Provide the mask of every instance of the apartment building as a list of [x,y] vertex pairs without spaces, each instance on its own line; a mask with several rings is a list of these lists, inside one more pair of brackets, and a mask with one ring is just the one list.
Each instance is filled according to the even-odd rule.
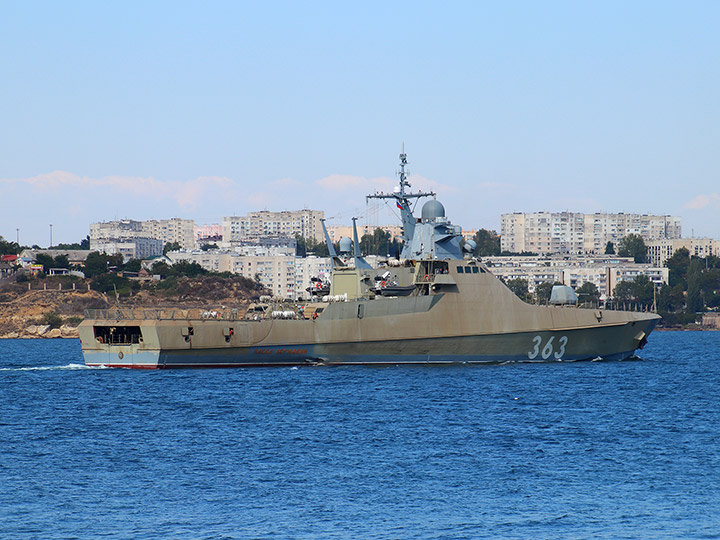
[[602,254],[608,242],[613,242],[616,246],[621,239],[630,234],[638,234],[646,242],[659,239],[672,239],[681,237],[681,218],[664,215],[634,214],[619,213],[615,214],[602,213],[588,214],[568,212],[539,212],[535,213],[510,213],[501,215],[501,250],[513,252],[532,252],[540,254],[580,254],[587,253]]
[[163,250],[164,242],[159,239],[151,237],[148,231],[143,229],[143,222],[126,219],[117,221],[94,223],[90,224],[90,250],[105,253],[109,255],[120,254],[127,260],[131,258],[143,258],[161,255]]
[[127,219],[95,223],[90,224],[90,250],[111,254],[120,253],[126,258],[143,258],[162,254],[165,243],[177,242],[183,249],[191,249],[195,248],[194,221],[177,218],[165,220],[157,220],[139,221]]
[[199,247],[203,244],[208,243],[216,243],[222,240],[222,224],[207,224],[200,226],[195,226],[195,241],[197,246]]
[[322,241],[324,237],[320,220],[324,217],[324,211],[305,210],[276,212],[264,211],[252,212],[245,216],[230,216],[222,218],[222,241],[224,247],[229,247],[240,241],[265,237],[294,237],[297,233],[304,238],[313,238],[318,241]]
[[678,249],[684,248],[689,251],[689,255],[704,258],[710,256],[720,256],[720,240],[708,238],[678,238],[674,239],[662,239],[645,242],[648,249],[648,259],[653,265],[663,266],[668,259],[671,258]]
[[164,244],[169,243],[178,243],[184,249],[193,249],[196,247],[195,230],[195,222],[191,220],[176,218],[161,220],[149,220],[141,222],[143,231],[147,233],[149,237],[155,238],[161,240]]
[[96,251],[110,255],[118,254],[122,255],[125,261],[132,259],[142,259],[162,255],[164,246],[164,242],[158,239],[146,237],[128,237],[112,238],[106,239],[104,238],[93,240],[91,236],[90,251]]
[[487,264],[493,274],[506,280],[517,278],[527,280],[529,292],[534,293],[536,286],[544,282],[557,282],[576,288],[587,282],[593,283],[604,297],[610,297],[618,283],[628,280],[632,281],[639,275],[645,275],[658,287],[668,282],[669,270],[652,264],[635,264],[632,257],[600,256],[590,257],[526,256],[483,257],[483,261]]
[[208,271],[233,273],[252,279],[256,279],[268,288],[274,297],[285,299],[307,298],[306,288],[310,287],[310,278],[328,276],[331,269],[330,258],[314,257],[300,258],[293,253],[282,253],[280,248],[272,252],[268,251],[264,254],[244,254],[240,252],[219,250],[205,251],[197,250],[168,252],[167,257],[171,264],[181,261],[195,262]]

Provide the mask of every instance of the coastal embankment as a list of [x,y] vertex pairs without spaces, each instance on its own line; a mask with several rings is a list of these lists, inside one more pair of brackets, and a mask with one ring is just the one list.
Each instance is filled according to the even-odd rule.
[[85,308],[106,308],[109,304],[106,295],[93,290],[44,290],[27,290],[21,294],[5,291],[0,300],[0,338],[78,338],[77,327],[82,320]]

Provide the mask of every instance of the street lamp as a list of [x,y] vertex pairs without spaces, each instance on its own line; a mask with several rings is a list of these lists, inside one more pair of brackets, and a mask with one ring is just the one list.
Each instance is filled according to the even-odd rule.
[[52,229],[53,225],[51,224],[49,225],[50,229],[50,245],[48,249],[51,249],[53,244],[52,235]]

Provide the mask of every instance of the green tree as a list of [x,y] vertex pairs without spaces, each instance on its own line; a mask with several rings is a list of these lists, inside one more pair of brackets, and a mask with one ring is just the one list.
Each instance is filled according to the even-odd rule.
[[605,254],[614,255],[615,253],[615,247],[612,241],[608,241],[605,248]]
[[676,250],[672,257],[665,261],[665,265],[669,270],[669,285],[673,287],[678,284],[682,284],[684,290],[687,286],[687,274],[690,263],[690,256],[688,248],[681,248]]
[[360,240],[360,252],[367,255],[386,255],[397,256],[400,250],[398,241],[392,238],[390,233],[380,228],[376,228],[372,234],[364,234]]
[[89,250],[89,235],[79,243],[70,243],[72,244],[64,243],[56,244],[55,249],[72,250]]
[[207,243],[202,245],[200,249],[203,251],[216,250],[218,249],[218,245],[215,243]]
[[83,272],[87,278],[92,278],[108,272],[108,260],[107,255],[95,251],[88,254],[84,264]]
[[139,272],[141,268],[141,260],[137,259],[131,259],[126,263],[124,264],[122,269],[125,271],[132,272]]
[[703,266],[703,262],[698,259],[692,259],[688,268],[687,277],[687,289],[686,312],[689,315],[697,313],[703,310],[703,304],[700,286],[701,276]]
[[24,248],[15,242],[11,242],[7,241],[0,235],[0,255],[15,255],[21,253]]
[[199,264],[195,262],[179,261],[170,266],[170,274],[179,277],[195,277],[207,274],[207,271]]
[[164,255],[171,251],[178,251],[182,248],[178,242],[169,242],[167,243],[166,243],[163,249],[163,253]]
[[720,307],[720,269],[716,268],[707,268],[701,273],[700,280],[700,290],[705,306],[709,308],[715,308]]
[[619,303],[634,303],[649,307],[653,304],[655,296],[654,284],[645,274],[640,274],[632,281],[623,281],[617,284],[613,293],[614,300]]
[[103,273],[105,274],[100,274],[93,278],[91,285],[91,289],[101,292],[106,293],[115,292],[116,289],[119,294],[128,294],[131,289],[131,282],[126,278],[114,273]]
[[63,323],[63,318],[54,311],[51,311],[44,314],[40,322],[44,325],[48,325],[52,328],[59,328]]
[[295,236],[296,242],[296,255],[300,257],[306,257],[309,253],[321,257],[325,257],[329,256],[329,251],[325,242],[317,242],[313,237],[306,238],[302,237],[298,232]]
[[594,304],[599,302],[600,296],[599,290],[595,284],[590,282],[586,282],[576,289],[576,293],[578,297],[580,303],[587,303]]
[[158,274],[165,277],[171,274],[170,266],[164,261],[157,261],[152,266],[152,271],[154,274]]
[[49,269],[54,267],[54,261],[53,257],[42,253],[38,253],[35,258],[35,263],[43,265],[43,272],[47,274],[49,271]]
[[621,239],[618,245],[618,255],[624,257],[633,257],[635,263],[643,263],[647,261],[647,248],[641,236],[636,234],[630,234]]
[[70,263],[67,255],[63,254],[55,256],[53,263],[53,268],[57,268],[68,269],[70,268]]
[[507,281],[506,284],[509,289],[517,296],[524,301],[526,301],[528,296],[528,281],[524,279],[520,278],[515,278]]
[[501,251],[500,242],[500,237],[495,230],[479,229],[473,237],[473,239],[477,245],[477,247],[474,254],[479,257],[500,255]]

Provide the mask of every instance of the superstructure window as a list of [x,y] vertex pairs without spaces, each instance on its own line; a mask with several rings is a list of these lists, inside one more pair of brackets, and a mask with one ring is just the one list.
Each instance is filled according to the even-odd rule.
[[462,273],[464,272],[464,268],[462,266],[458,266],[457,269],[457,273]]

